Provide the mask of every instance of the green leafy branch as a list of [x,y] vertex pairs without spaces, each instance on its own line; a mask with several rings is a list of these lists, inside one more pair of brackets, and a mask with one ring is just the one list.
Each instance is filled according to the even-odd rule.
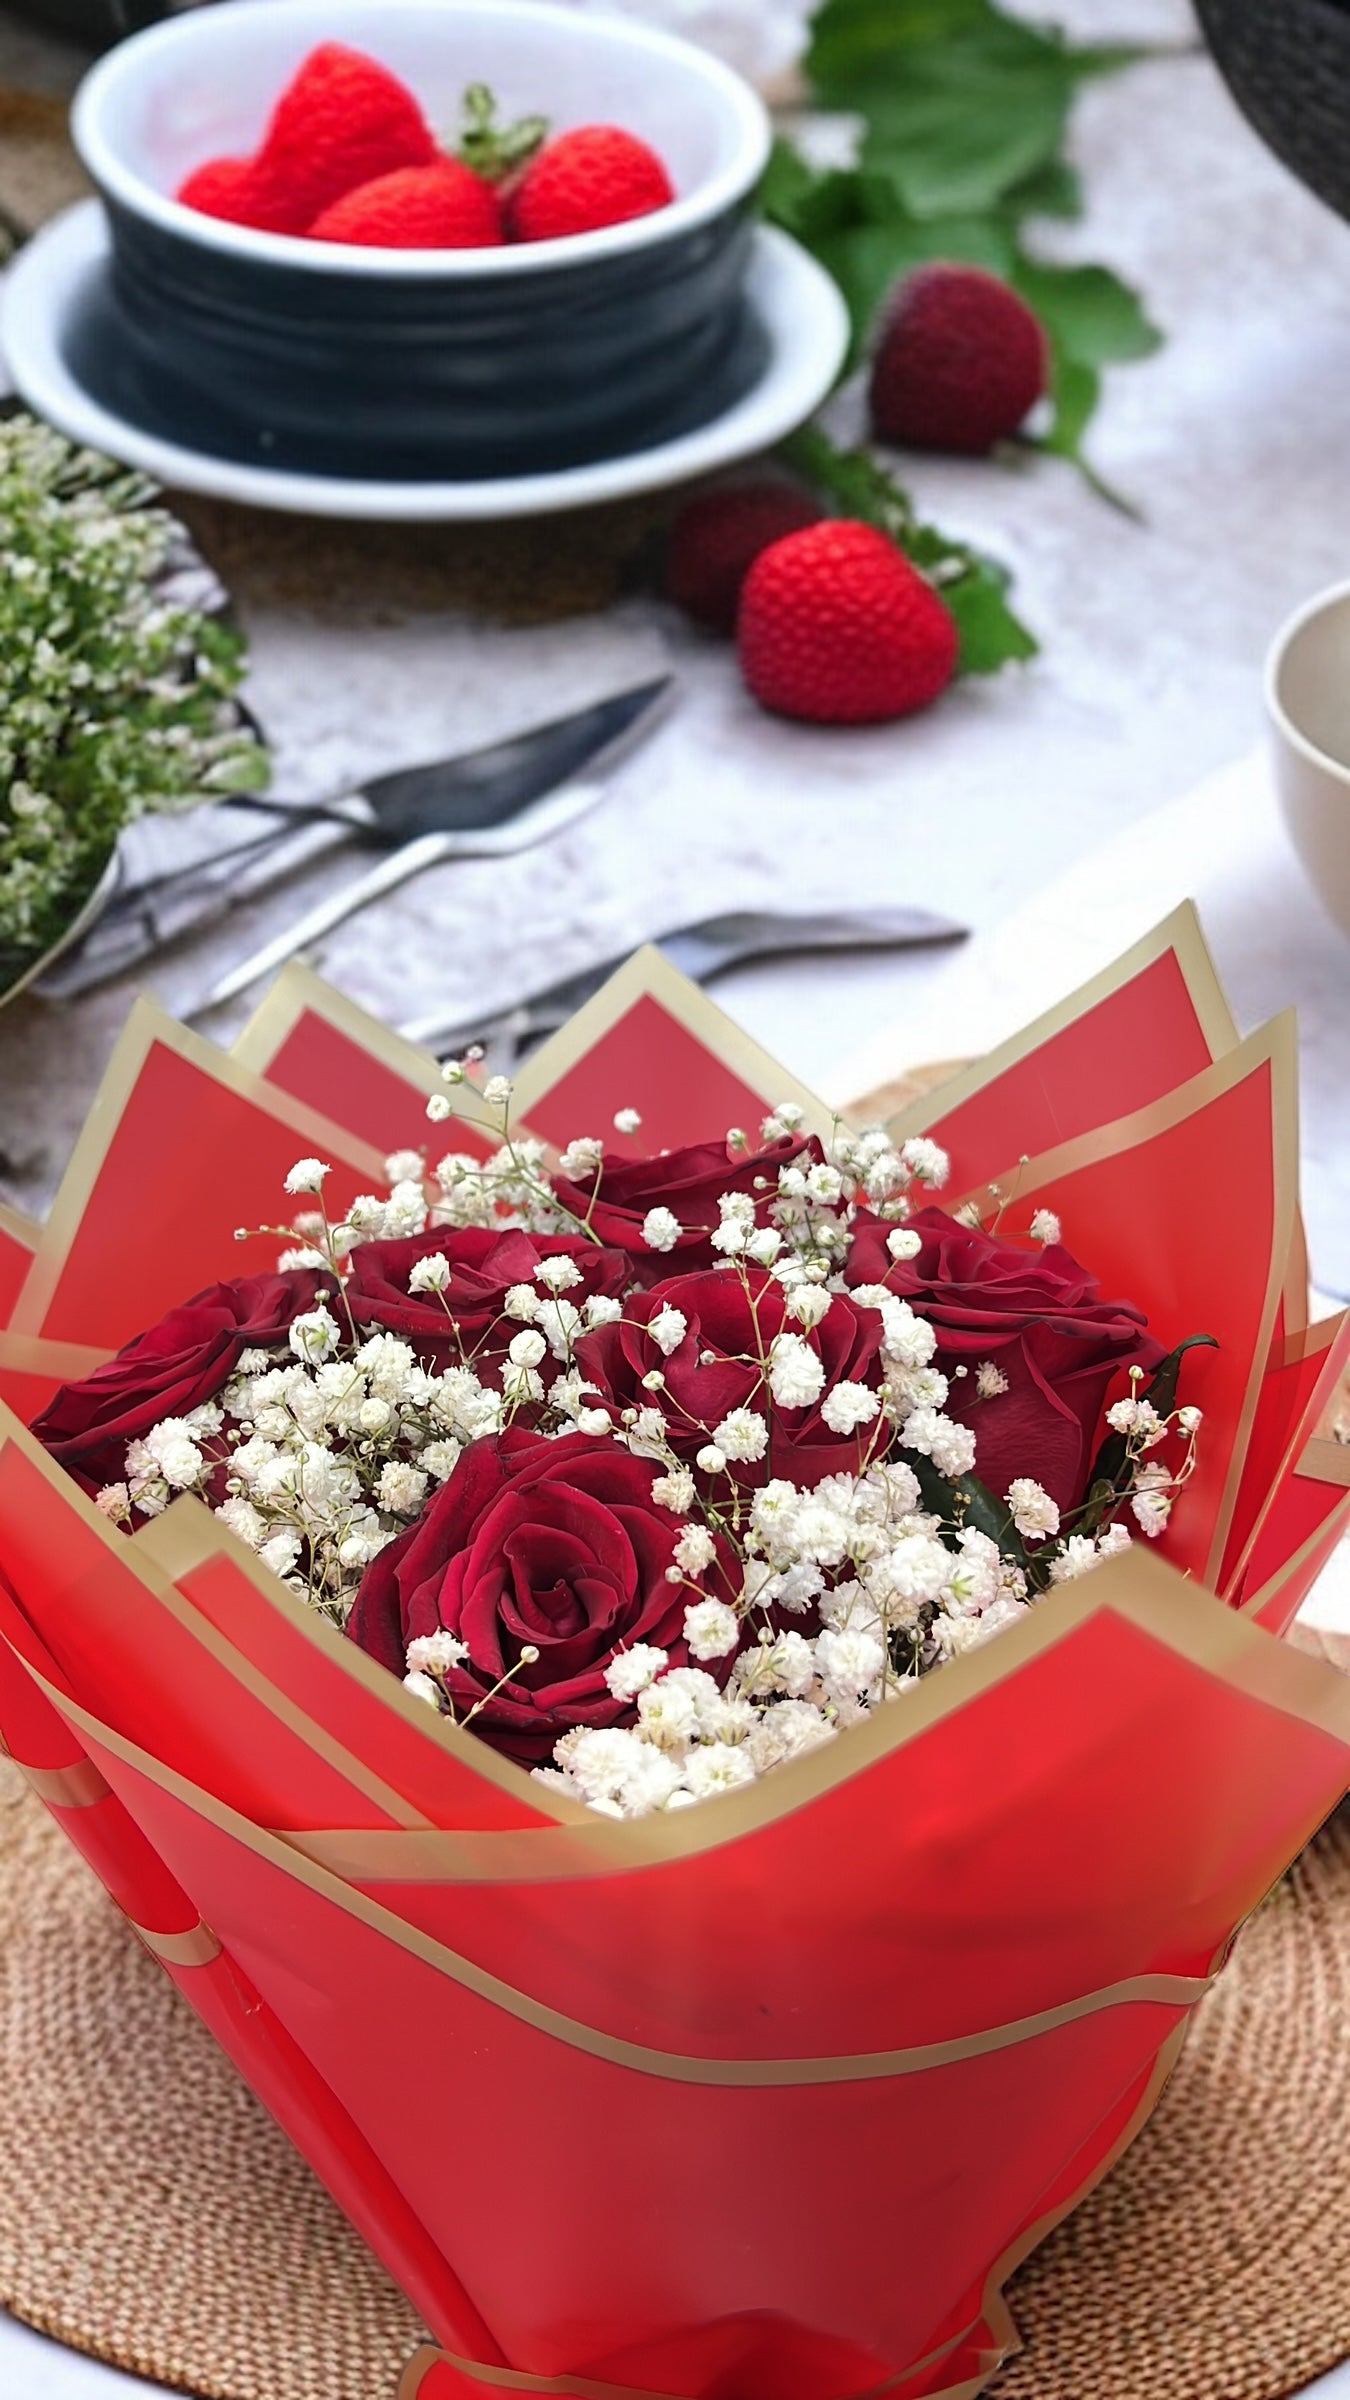
[[1099,490],[1105,490],[1084,456],[1084,439],[1099,400],[1104,368],[1150,355],[1161,341],[1137,293],[1106,265],[1062,265],[1040,258],[1028,244],[1025,228],[1036,217],[1076,218],[1082,211],[1081,184],[1066,148],[1074,99],[1083,85],[1147,54],[1128,44],[1072,44],[1064,35],[1011,20],[990,0],[825,0],[815,18],[804,68],[814,105],[855,115],[862,123],[855,166],[818,170],[788,141],[779,141],[764,186],[765,212],[818,257],[842,288],[854,329],[852,364],[864,353],[880,305],[895,282],[917,266],[937,258],[975,265],[1001,276],[1022,294],[1044,325],[1051,350],[1051,419],[1039,446],[1075,461]]

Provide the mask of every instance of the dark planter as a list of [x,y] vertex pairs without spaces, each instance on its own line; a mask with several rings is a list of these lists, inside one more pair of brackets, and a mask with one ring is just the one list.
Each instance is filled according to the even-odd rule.
[[1273,152],[1328,205],[1344,216],[1350,216],[1350,7],[1342,0],[1196,0],[1197,15],[1211,52],[1238,105]]
[[41,30],[71,36],[99,50],[170,13],[177,0],[6,0],[9,12],[38,26]]

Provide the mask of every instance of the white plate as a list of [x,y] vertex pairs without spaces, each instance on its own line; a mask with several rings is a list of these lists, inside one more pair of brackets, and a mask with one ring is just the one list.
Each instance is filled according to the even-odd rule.
[[806,252],[776,228],[756,232],[747,290],[769,337],[769,360],[759,382],[739,403],[699,430],[644,450],[589,465],[545,474],[461,482],[390,482],[288,472],[242,464],[149,434],[96,401],[70,370],[62,337],[89,281],[106,267],[110,240],[101,202],[89,199],[56,218],[25,247],[7,276],[0,314],[0,344],[22,400],[65,434],[148,473],[166,486],[260,507],[324,517],[394,521],[490,521],[586,507],[682,482],[765,451],[803,423],[832,388],[846,355],[849,322],[834,282]]

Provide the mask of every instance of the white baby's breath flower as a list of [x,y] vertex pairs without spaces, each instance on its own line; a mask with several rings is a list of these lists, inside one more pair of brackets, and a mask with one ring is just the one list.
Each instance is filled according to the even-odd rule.
[[762,1413],[743,1407],[730,1411],[715,1428],[713,1442],[727,1460],[738,1463],[756,1463],[765,1456],[768,1445],[768,1426]]
[[670,1356],[684,1340],[688,1330],[687,1318],[680,1310],[667,1303],[649,1321],[648,1332],[664,1355]]
[[449,1260],[443,1252],[434,1252],[413,1262],[409,1277],[409,1289],[413,1292],[425,1291],[439,1294],[446,1291],[452,1278]]
[[512,1080],[504,1074],[497,1074],[487,1078],[482,1087],[482,1097],[487,1106],[495,1111],[501,1112],[507,1108],[513,1095],[514,1087]]
[[990,1400],[1005,1394],[1009,1387],[1007,1378],[1002,1371],[993,1361],[985,1360],[978,1365],[976,1376],[976,1396],[982,1400]]
[[441,1706],[441,1692],[435,1681],[426,1673],[415,1671],[406,1674],[403,1679],[404,1688],[413,1696],[434,1707],[439,1713]]
[[290,1194],[316,1194],[321,1191],[324,1179],[331,1170],[328,1166],[313,1156],[298,1160],[285,1177],[285,1189]]
[[711,1476],[719,1475],[724,1472],[727,1464],[726,1455],[716,1443],[707,1443],[700,1447],[696,1455],[695,1463],[701,1473]]
[[300,1556],[303,1545],[301,1536],[292,1529],[282,1529],[271,1536],[260,1546],[259,1555],[262,1562],[270,1571],[283,1578],[290,1573]]
[[1055,1585],[1074,1580],[1091,1571],[1099,1562],[1099,1554],[1093,1540],[1087,1536],[1075,1535],[1067,1539],[1057,1555],[1052,1558],[1050,1568],[1051,1578]]
[[706,1570],[716,1557],[716,1543],[713,1536],[704,1525],[689,1524],[684,1527],[674,1547],[674,1557],[686,1574],[697,1576]]
[[169,1417],[157,1424],[145,1437],[144,1448],[170,1489],[186,1490],[196,1482],[204,1466],[203,1455],[185,1421],[180,1418]]
[[902,1164],[912,1177],[929,1188],[940,1188],[947,1180],[950,1170],[949,1156],[941,1147],[926,1137],[913,1137],[903,1144],[900,1153]]
[[919,1408],[908,1416],[903,1426],[901,1438],[906,1447],[930,1457],[941,1475],[955,1477],[969,1472],[974,1468],[976,1453],[975,1437],[969,1428],[930,1408]]
[[668,1653],[657,1645],[637,1644],[612,1658],[604,1670],[604,1679],[612,1695],[623,1702],[634,1702],[640,1693],[653,1683],[669,1663]]
[[922,1248],[922,1238],[917,1232],[902,1226],[897,1226],[888,1234],[886,1245],[890,1257],[898,1263],[910,1261],[918,1255]]
[[786,1304],[788,1314],[809,1331],[820,1325],[828,1314],[833,1302],[833,1295],[823,1284],[803,1282],[790,1289]]
[[1039,1208],[1033,1214],[1029,1227],[1031,1239],[1045,1246],[1053,1246],[1060,1243],[1062,1230],[1060,1219],[1055,1213],[1047,1208]]
[[1173,1496],[1170,1489],[1170,1479],[1165,1468],[1158,1466],[1146,1466],[1140,1471],[1130,1497],[1131,1512],[1148,1539],[1155,1539],[1165,1530],[1170,1516]]
[[758,1227],[748,1236],[745,1246],[746,1254],[758,1265],[767,1267],[773,1264],[783,1247],[784,1235],[774,1227]]
[[437,1483],[445,1482],[453,1472],[462,1454],[462,1444],[452,1440],[435,1440],[424,1445],[418,1455],[418,1465]]
[[584,1303],[583,1312],[587,1325],[593,1328],[620,1321],[623,1313],[623,1302],[614,1296],[603,1294],[595,1294],[588,1297]]
[[582,1280],[581,1272],[573,1260],[564,1254],[543,1259],[535,1270],[535,1280],[543,1285],[555,1297],[580,1284]]
[[613,1120],[614,1128],[621,1134],[630,1136],[638,1131],[642,1122],[640,1114],[635,1108],[629,1106],[616,1111]]
[[430,1635],[415,1638],[407,1647],[406,1663],[409,1671],[444,1675],[469,1657],[468,1644],[441,1627]]
[[656,1206],[647,1213],[642,1228],[642,1238],[648,1248],[663,1254],[672,1250],[680,1239],[682,1228],[678,1219],[671,1210],[663,1206]]
[[680,1751],[700,1734],[699,1710],[696,1698],[665,1674],[639,1691],[637,1698],[638,1716],[645,1738],[663,1749]]
[[1005,1497],[1015,1527],[1025,1541],[1038,1541],[1059,1533],[1060,1513],[1057,1504],[1035,1479],[1020,1476],[1011,1482]]
[[878,1414],[879,1404],[876,1394],[860,1383],[845,1380],[832,1387],[823,1401],[821,1412],[825,1424],[836,1434],[846,1436],[872,1420]]
[[1107,1411],[1107,1424],[1116,1432],[1139,1439],[1141,1448],[1151,1448],[1162,1436],[1165,1431],[1164,1422],[1149,1401],[1130,1397],[1114,1403]]
[[1101,1529],[1097,1534],[1096,1543],[1099,1555],[1103,1559],[1120,1555],[1133,1547],[1132,1538],[1125,1525],[1115,1522]]
[[603,1408],[593,1407],[579,1410],[575,1420],[578,1431],[592,1438],[597,1438],[608,1434],[612,1429],[611,1419],[607,1410]]
[[425,1174],[425,1161],[421,1152],[406,1148],[392,1152],[385,1160],[385,1176],[391,1186],[405,1181],[420,1182]]
[[514,1365],[521,1368],[537,1368],[548,1354],[548,1344],[543,1334],[531,1327],[524,1329],[513,1337],[509,1345],[508,1356]]
[[699,1661],[728,1656],[736,1649],[740,1636],[740,1624],[734,1610],[724,1602],[710,1598],[686,1608],[684,1619],[684,1633],[691,1655]]
[[537,1316],[541,1303],[539,1295],[530,1284],[521,1283],[510,1286],[504,1295],[503,1306],[504,1313],[513,1320],[529,1323]]
[[1177,1411],[1177,1422],[1180,1429],[1187,1438],[1193,1439],[1203,1420],[1203,1413],[1200,1408],[1193,1406],[1185,1406]]
[[434,1093],[427,1098],[425,1114],[431,1123],[443,1123],[453,1115],[453,1105],[448,1096],[442,1093]]
[[113,1523],[125,1523],[130,1518],[130,1498],[126,1481],[119,1481],[103,1486],[96,1495],[96,1507]]
[[598,1137],[575,1137],[561,1153],[558,1162],[560,1173],[567,1179],[574,1182],[588,1180],[597,1174],[602,1164],[604,1152],[603,1142]]
[[321,1303],[318,1307],[297,1317],[292,1323],[289,1333],[289,1346],[296,1356],[309,1364],[314,1365],[331,1356],[338,1347],[341,1339],[340,1328],[327,1307]]
[[686,1787],[700,1800],[743,1787],[756,1779],[755,1766],[744,1746],[715,1741],[692,1751],[685,1763],[684,1776]]
[[428,1476],[406,1461],[390,1460],[382,1470],[375,1490],[380,1507],[397,1515],[412,1518],[421,1507],[428,1487]]
[[215,1517],[252,1550],[260,1550],[267,1537],[267,1519],[245,1496],[237,1495],[228,1499],[214,1511]]
[[655,1479],[652,1485],[652,1499],[676,1515],[687,1515],[695,1501],[695,1485],[693,1475],[687,1468],[678,1467]]
[[822,1361],[803,1336],[784,1331],[775,1337],[770,1351],[769,1380],[774,1399],[780,1407],[793,1409],[812,1405],[818,1398],[826,1380]]

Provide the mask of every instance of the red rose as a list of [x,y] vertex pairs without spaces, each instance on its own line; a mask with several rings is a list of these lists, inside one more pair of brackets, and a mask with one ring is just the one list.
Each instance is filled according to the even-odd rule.
[[[633,1279],[623,1251],[603,1248],[585,1239],[473,1228],[456,1231],[442,1228],[401,1240],[364,1243],[354,1251],[346,1295],[356,1324],[364,1330],[383,1328],[410,1342],[424,1367],[436,1372],[467,1364],[486,1382],[495,1384],[512,1337],[522,1330],[521,1321],[504,1315],[505,1294],[513,1285],[528,1284],[542,1300],[549,1288],[535,1279],[542,1261],[562,1258],[574,1263],[580,1278],[560,1295],[579,1307],[594,1293],[619,1297]],[[444,1254],[452,1272],[445,1293],[409,1292],[409,1277],[419,1259]]]
[[[850,1285],[884,1284],[934,1326],[939,1344],[933,1364],[951,1380],[946,1413],[970,1426],[976,1437],[975,1475],[1001,1498],[1015,1476],[1034,1477],[1064,1511],[1083,1501],[1109,1387],[1120,1371],[1135,1365],[1150,1373],[1166,1355],[1133,1303],[1102,1300],[1097,1280],[1057,1243],[1035,1250],[960,1223],[933,1207],[909,1218],[906,1229],[921,1236],[922,1247],[914,1259],[893,1262],[886,1245],[892,1227],[867,1214],[856,1219],[845,1275]],[[1006,1378],[1007,1390],[986,1400],[978,1395],[977,1370],[987,1360]]]
[[[678,1273],[711,1268],[717,1259],[709,1238],[720,1224],[719,1195],[736,1191],[753,1196],[761,1223],[776,1192],[779,1170],[809,1151],[814,1160],[824,1155],[814,1137],[787,1137],[752,1155],[732,1154],[724,1141],[682,1147],[644,1161],[606,1155],[591,1183],[554,1176],[554,1188],[564,1205],[587,1222],[602,1242],[626,1251],[638,1282],[651,1285]],[[644,1237],[644,1224],[651,1210],[668,1209],[681,1230],[665,1249],[654,1248]]]
[[[761,1362],[776,1334],[785,1330],[802,1334],[823,1361],[826,1391],[841,1379],[876,1386],[882,1329],[879,1313],[858,1308],[846,1294],[835,1294],[823,1322],[809,1336],[789,1313],[784,1287],[765,1270],[751,1268],[743,1282],[740,1272],[721,1270],[674,1278],[627,1302],[623,1321],[584,1338],[577,1351],[579,1369],[618,1408],[657,1407],[666,1419],[670,1445],[691,1461],[729,1411],[747,1407],[768,1418],[771,1436],[766,1458],[732,1465],[738,1480],[757,1485],[776,1475],[808,1487],[832,1473],[857,1471],[875,1436],[874,1421],[845,1436],[827,1426],[818,1404],[788,1409],[771,1402]],[[685,1316],[688,1332],[667,1356],[646,1328],[667,1305]],[[664,1374],[663,1388],[647,1390],[643,1380],[653,1370]]]
[[265,1275],[211,1287],[168,1315],[87,1377],[60,1390],[33,1426],[34,1434],[90,1494],[123,1477],[125,1447],[167,1417],[179,1417],[219,1396],[245,1351],[286,1345],[290,1323],[333,1289],[333,1278],[321,1272],[305,1270]]
[[[380,1553],[365,1573],[347,1628],[349,1638],[402,1677],[409,1641],[444,1629],[468,1645],[468,1659],[443,1678],[461,1724],[476,1707],[472,1729],[499,1750],[530,1765],[547,1761],[559,1736],[572,1727],[609,1727],[632,1715],[631,1704],[614,1698],[603,1677],[614,1655],[640,1642],[660,1646],[678,1667],[690,1663],[682,1626],[691,1591],[666,1577],[684,1523],[651,1497],[658,1468],[610,1439],[577,1434],[553,1440],[516,1430],[495,1441],[473,1443],[415,1526]],[[708,1596],[733,1599],[740,1589],[729,1550],[701,1579]],[[711,1661],[709,1670],[724,1679],[732,1660]],[[514,1667],[512,1678],[490,1701],[484,1697]],[[518,1664],[527,1646],[538,1648],[537,1661]]]

